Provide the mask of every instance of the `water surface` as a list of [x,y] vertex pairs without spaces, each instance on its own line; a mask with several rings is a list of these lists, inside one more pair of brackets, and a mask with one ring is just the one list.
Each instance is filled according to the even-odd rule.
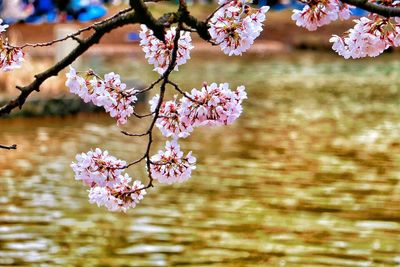
[[[193,150],[198,160],[198,167],[189,181],[180,185],[164,186],[156,184],[140,205],[126,214],[112,213],[88,203],[86,188],[74,179],[69,165],[76,154],[97,147],[102,147],[118,157],[130,161],[140,156],[145,146],[144,139],[121,136],[113,120],[102,114],[83,115],[60,118],[0,120],[0,141],[5,144],[18,143],[18,151],[0,151],[0,266],[236,266],[400,266],[400,86],[398,54],[388,54],[373,60],[348,61],[326,54],[301,53],[284,56],[276,56],[207,59],[204,55],[195,56],[175,77],[184,88],[199,87],[203,81],[229,82],[233,85],[246,84],[250,98],[245,103],[245,113],[233,126],[197,129],[182,145],[185,151]],[[123,76],[148,82],[156,77],[142,59],[133,57],[124,59],[93,59],[85,62],[101,72],[116,70]],[[144,131],[147,121],[132,120],[125,129],[134,132]],[[146,181],[143,165],[129,170],[132,177]],[[154,153],[163,145],[164,139],[158,135]]]

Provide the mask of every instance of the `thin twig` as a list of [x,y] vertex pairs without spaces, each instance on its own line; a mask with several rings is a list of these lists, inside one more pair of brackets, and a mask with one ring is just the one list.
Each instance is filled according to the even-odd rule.
[[163,78],[163,76],[160,76],[157,80],[153,82],[147,87],[141,90],[135,92],[135,94],[140,94],[148,91],[153,89],[155,85],[159,83]]
[[358,7],[367,11],[378,14],[385,17],[400,17],[400,8],[381,5],[376,4],[365,0],[341,0],[341,2]]
[[146,114],[142,115],[135,112],[133,112],[133,115],[138,118],[143,118],[152,116],[154,113],[153,112],[151,113]]
[[195,99],[194,99],[181,89],[179,87],[177,84],[169,80],[168,79],[167,83],[173,86],[176,91],[177,91],[185,97],[192,101],[193,102],[197,103],[198,104],[202,105],[203,103]]
[[127,136],[136,137],[140,137],[148,135],[148,134],[147,130],[145,133],[139,134],[132,134],[125,131],[121,131],[121,133]]
[[12,150],[16,150],[17,149],[17,145],[15,144],[14,144],[10,146],[0,145],[0,149]]
[[146,155],[143,155],[142,157],[137,160],[130,163],[125,166],[124,169],[128,168],[133,165],[137,164],[142,161],[146,158]]
[[[137,163],[143,161],[141,160],[146,159],[146,163],[149,181],[147,185],[142,188],[129,191],[125,192],[126,195],[132,194],[148,188],[153,187],[153,178],[151,172],[151,164],[155,163],[151,161],[150,156],[151,147],[153,142],[153,130],[156,122],[159,117],[159,115],[163,101],[169,76],[176,64],[178,47],[178,43],[180,36],[181,26],[180,22],[176,30],[176,34],[174,40],[174,46],[172,50],[171,56],[171,60],[168,67],[162,76],[162,83],[160,86],[160,97],[154,112],[154,117],[149,127],[147,132],[141,136],[148,135],[148,141],[146,150],[144,156],[140,159],[126,166],[129,167]],[[122,133],[127,134],[126,132]]]
[[42,73],[35,75],[35,80],[30,84],[24,87],[20,87],[21,94],[2,107],[0,107],[0,117],[10,113],[14,109],[18,107],[21,108],[30,94],[35,91],[39,91],[41,84],[49,78],[53,76],[57,76],[59,72],[72,63],[80,56],[87,51],[90,47],[99,42],[102,37],[107,33],[119,27],[129,24],[137,23],[139,19],[136,12],[131,12],[117,16],[112,19],[96,24],[95,31],[91,36],[85,39],[63,59]]
[[205,21],[206,24],[208,24],[208,23],[217,12],[231,2],[233,0],[229,1],[228,1],[224,3],[224,4],[220,6],[216,9],[209,15]]
[[36,44],[27,43],[21,46],[10,46],[10,47],[22,49],[28,47],[34,47],[32,48],[39,47],[43,47],[50,46],[56,43],[65,41],[69,39],[72,39],[78,42],[79,44],[83,42],[84,41],[76,36],[78,36],[82,33],[96,28],[98,26],[104,23],[112,20],[128,12],[134,10],[130,7],[120,11],[112,16],[100,22],[97,22],[84,28],[80,29],[77,31],[64,37],[47,42],[41,43],[34,43]]

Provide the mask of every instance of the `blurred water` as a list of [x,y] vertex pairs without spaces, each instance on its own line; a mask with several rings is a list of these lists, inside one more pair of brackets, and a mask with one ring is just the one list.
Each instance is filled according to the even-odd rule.
[[[193,135],[182,143],[184,150],[193,150],[198,160],[198,167],[190,181],[180,185],[166,186],[155,185],[141,204],[126,214],[111,213],[88,203],[86,190],[79,182],[75,182],[69,165],[76,154],[97,147],[102,147],[118,157],[130,161],[136,159],[144,148],[144,140],[122,136],[112,119],[100,114],[60,118],[0,120],[0,141],[5,144],[18,143],[18,151],[0,151],[0,266],[256,266],[400,266],[400,86],[398,55],[385,55],[374,60],[346,61],[330,55],[306,53],[301,55],[230,58],[218,58],[212,62],[202,55],[197,56],[177,74],[177,81],[186,88],[199,87],[203,80],[247,85],[249,98],[245,105],[245,113],[235,125],[229,127],[197,129]],[[110,71],[110,65],[127,77],[150,81],[155,77],[140,58],[96,60],[99,70]],[[134,133],[145,129],[147,121],[132,120],[126,129]],[[130,175],[145,180],[144,165],[129,170]],[[163,145],[164,138],[159,137],[153,152]]]

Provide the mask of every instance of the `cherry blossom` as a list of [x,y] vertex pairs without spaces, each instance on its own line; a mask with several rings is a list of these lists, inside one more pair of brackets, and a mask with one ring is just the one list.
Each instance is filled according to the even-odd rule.
[[132,89],[126,89],[126,84],[122,83],[119,75],[112,72],[113,73],[106,74],[104,80],[105,86],[105,90],[109,94],[105,94],[110,101],[102,104],[107,112],[110,113],[110,116],[116,118],[118,124],[124,124],[127,122],[127,118],[133,114],[134,110],[132,104],[136,102],[137,98],[135,95],[136,91]]
[[0,69],[5,72],[13,70],[21,67],[21,66],[24,61],[24,53],[21,49],[7,46],[7,45],[2,44],[1,46],[0,44]]
[[196,158],[192,156],[192,152],[189,152],[185,157],[176,140],[166,141],[165,151],[160,150],[157,154],[151,157],[150,172],[153,178],[157,180],[161,183],[171,184],[184,182],[190,178],[192,170],[196,169]]
[[190,98],[183,98],[180,112],[183,122],[196,126],[207,125],[225,125],[232,124],[240,115],[242,111],[242,101],[247,98],[244,86],[240,86],[234,91],[230,90],[228,82],[219,84],[213,83],[210,85],[204,84],[201,90],[193,89],[188,96]]
[[111,211],[119,211],[126,212],[129,208],[133,208],[143,199],[146,192],[142,183],[138,180],[134,181],[132,185],[130,185],[131,179],[128,174],[119,176],[119,182],[111,186],[102,187],[98,186],[91,187],[89,191],[89,202],[93,204],[97,204],[99,207],[104,206]]
[[397,21],[382,17],[378,15],[371,14],[369,17],[362,17],[354,21],[356,25],[342,36],[333,35],[333,36],[330,40],[333,44],[332,49],[345,58],[360,58],[368,56],[373,57],[377,56],[389,47],[392,46],[397,47],[400,43],[400,26]]
[[[152,30],[148,29],[145,25],[141,25],[140,38],[140,45],[145,53],[145,58],[147,58],[149,63],[154,65],[154,71],[158,72],[159,74],[163,74],[167,69],[171,61],[172,51],[174,47],[174,40],[176,32],[177,27],[172,27],[166,32],[165,37],[165,43],[155,37]],[[190,50],[193,49],[192,40],[189,32],[181,31],[179,40],[178,41],[178,46],[176,64],[174,70],[178,71],[178,66],[186,63],[189,58],[190,60]]]
[[302,10],[293,10],[292,19],[296,21],[296,26],[304,27],[311,31],[315,30],[319,27],[326,25],[338,19],[344,20],[349,19],[351,14],[350,10],[350,6],[338,0],[316,0],[314,1],[308,1]]
[[[180,115],[179,111],[181,110],[181,103],[177,99],[176,95],[173,100],[162,103],[160,109],[159,113],[159,117],[156,121],[156,125],[160,130],[165,137],[181,138],[185,138],[189,136],[189,134],[193,131],[193,127],[189,124],[182,121],[181,113]],[[151,106],[151,111],[154,112],[158,103],[159,99],[159,95],[155,95],[149,102]]]
[[6,30],[9,26],[10,25],[4,24],[3,25],[3,21],[4,20],[0,19],[0,33],[2,33],[6,31]]
[[111,117],[116,118],[118,124],[125,124],[127,120],[134,112],[132,105],[136,102],[137,98],[135,95],[138,92],[133,89],[127,89],[125,84],[121,82],[119,75],[112,72],[105,75],[104,80],[100,78],[91,70],[85,73],[83,77],[79,75],[73,67],[70,67],[70,71],[66,75],[67,78],[66,85],[70,90],[70,92],[76,94],[83,99],[85,103],[91,102],[97,106],[104,107],[105,111],[109,113]]
[[[9,45],[7,39],[4,41],[3,37],[0,37],[0,68],[2,71],[7,72],[21,67],[21,66],[24,61],[24,53],[21,48],[13,47]],[[1,18],[0,21],[0,34],[4,33],[7,29],[10,26],[6,24],[3,24],[3,20]]]
[[269,8],[268,6],[264,6],[259,9],[251,8],[246,0],[234,0],[230,1],[218,1],[222,6],[213,16],[210,20],[210,25],[209,32],[213,41],[220,46],[222,51],[230,56],[233,55],[239,55],[248,50],[262,31],[263,23],[266,17],[265,15]]
[[74,162],[70,165],[75,173],[75,179],[80,180],[86,185],[90,187],[89,192],[89,203],[95,203],[99,206],[104,206],[111,211],[121,211],[126,212],[127,209],[135,207],[146,193],[143,184],[137,180],[131,184],[132,179],[127,173],[123,174],[123,170],[126,165],[126,162],[109,155],[107,151],[102,151],[98,148],[94,151],[90,151],[87,153],[78,154],[76,157],[77,163]]
[[118,159],[108,154],[108,151],[103,151],[97,147],[94,151],[90,151],[86,153],[77,154],[76,158],[77,162],[72,162],[71,167],[75,174],[75,179],[80,180],[85,184],[89,186],[96,185],[101,187],[114,185],[123,171],[122,167],[126,166],[126,162]]

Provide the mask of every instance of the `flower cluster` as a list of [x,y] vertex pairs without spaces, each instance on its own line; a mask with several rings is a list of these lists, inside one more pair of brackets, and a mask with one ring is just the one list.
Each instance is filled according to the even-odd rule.
[[185,181],[190,178],[192,170],[196,168],[195,164],[196,162],[196,158],[192,156],[192,152],[189,152],[185,157],[176,140],[166,141],[165,151],[160,150],[157,154],[151,157],[151,161],[150,170],[152,177],[162,183],[170,184],[175,183],[180,183]]
[[8,47],[10,46],[4,44],[0,44],[0,69],[5,72],[13,70],[21,67],[21,66],[24,61],[24,53],[21,49],[12,47]]
[[10,26],[6,24],[3,24],[3,20],[1,18],[0,20],[0,34],[6,31],[6,29]]
[[[156,121],[156,125],[160,130],[165,137],[173,137],[174,139],[179,138],[186,138],[193,131],[193,127],[191,124],[183,122],[183,119],[181,115],[181,101],[175,96],[173,100],[161,103],[159,114],[159,117]],[[159,96],[157,95],[150,100],[151,112],[154,112],[159,101]]]
[[87,154],[83,153],[76,156],[77,163],[73,163],[71,166],[75,174],[75,179],[83,181],[84,184],[91,186],[94,184],[98,185],[102,187],[107,186],[112,186],[118,178],[123,172],[123,167],[126,166],[126,162],[109,155],[107,151],[102,152],[98,147],[95,151],[89,151]]
[[205,82],[201,90],[193,89],[187,97],[183,98],[181,112],[183,122],[196,126],[209,125],[228,125],[233,123],[240,115],[242,111],[242,101],[247,98],[244,86],[240,86],[234,91],[230,90],[228,82],[219,84],[213,83],[208,86]]
[[369,17],[361,17],[360,19],[354,20],[357,24],[342,37],[335,35],[329,41],[333,43],[332,49],[345,58],[360,58],[368,56],[373,57],[377,56],[391,46],[397,47],[400,43],[400,20],[396,19],[394,20],[371,14]]
[[[13,70],[17,68],[20,68],[24,60],[24,52],[19,48],[9,46],[6,40],[5,44],[3,38],[0,38],[1,43],[0,44],[0,69],[5,72]],[[2,25],[3,21],[4,20],[0,19],[0,34],[5,32],[9,25],[5,24]]]
[[[155,37],[152,30],[148,29],[145,25],[141,25],[140,38],[141,39],[140,44],[142,48],[145,53],[145,58],[147,58],[149,63],[154,65],[154,70],[160,74],[163,74],[167,69],[171,61],[172,51],[174,47],[174,40],[176,33],[177,27],[172,27],[166,32],[165,37],[165,43]],[[175,70],[178,70],[178,66],[186,63],[189,58],[190,60],[190,50],[193,49],[192,40],[189,32],[180,31],[180,37],[178,41],[178,46],[176,63]]]
[[[190,94],[183,96],[179,101],[175,96],[174,100],[161,103],[159,117],[156,121],[156,125],[161,131],[164,136],[176,138],[187,138],[195,127],[206,125],[228,125],[233,123],[240,115],[242,111],[242,101],[247,98],[244,86],[240,86],[234,91],[230,90],[228,83],[219,84],[213,83],[210,85],[204,84],[201,90],[193,89]],[[150,100],[151,111],[154,112],[159,101],[158,94]]]
[[107,151],[102,152],[98,147],[95,151],[89,151],[87,154],[83,153],[76,156],[77,163],[72,162],[71,166],[75,174],[75,179],[83,181],[84,184],[90,187],[89,194],[89,199],[90,203],[95,203],[99,206],[104,206],[111,211],[121,211],[126,212],[127,209],[135,207],[138,202],[142,199],[146,193],[140,181],[134,181],[131,186],[131,179],[127,173],[123,174],[123,169],[126,165],[125,161],[119,160],[114,157],[109,155]]
[[239,55],[248,50],[255,40],[260,34],[262,30],[263,23],[266,17],[265,15],[269,8],[268,6],[264,6],[259,9],[255,9],[250,7],[247,0],[220,0],[219,4],[223,6],[214,14],[210,20],[210,25],[209,32],[214,42],[220,46],[222,51],[230,56],[233,55]]
[[70,67],[70,71],[66,74],[67,78],[66,85],[70,90],[70,92],[76,94],[82,98],[86,103],[91,102],[97,106],[102,107],[109,113],[111,117],[116,118],[118,124],[124,124],[127,122],[127,118],[131,116],[134,112],[132,105],[136,102],[137,98],[135,95],[138,92],[133,89],[126,89],[126,84],[122,83],[119,75],[112,72],[105,75],[103,80],[91,70],[87,71],[83,76],[79,76],[74,68]]
[[196,159],[192,156],[190,152],[184,157],[177,142],[177,138],[186,138],[192,132],[195,127],[207,125],[225,125],[233,123],[240,115],[242,111],[242,101],[247,98],[244,86],[240,86],[234,91],[230,90],[228,83],[219,84],[213,83],[210,85],[204,84],[201,90],[193,89],[191,93],[184,96],[178,100],[176,96],[172,100],[160,103],[158,94],[150,100],[151,111],[154,112],[159,104],[160,105],[159,114],[155,124],[160,130],[164,136],[173,138],[173,141],[167,141],[164,151],[160,151],[151,158],[150,172],[153,178],[158,180],[158,182],[171,184],[185,181],[190,178],[191,172],[195,167]]
[[313,0],[306,3],[302,10],[293,10],[292,19],[296,21],[296,26],[304,27],[311,31],[315,30],[319,27],[326,25],[338,19],[345,20],[349,19],[351,14],[350,6],[338,0]]

